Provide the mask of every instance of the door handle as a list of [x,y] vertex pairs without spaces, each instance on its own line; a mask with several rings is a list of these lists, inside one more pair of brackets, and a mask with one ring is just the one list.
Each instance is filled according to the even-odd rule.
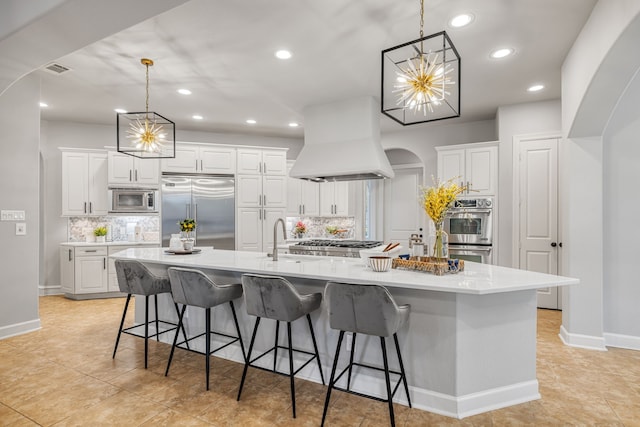
[[72,261],[72,250],[70,249],[69,248],[68,253],[69,259],[67,260]]
[[138,172],[136,168],[135,173],[135,180],[137,183],[138,179]]
[[84,213],[87,213],[87,204],[88,203],[84,202],[84,206],[83,210],[84,208]]
[[263,206],[266,206],[266,195],[261,196],[263,197]]
[[106,270],[106,258],[103,258],[103,269]]
[[558,242],[559,247],[561,247],[562,249],[563,245],[561,241],[559,244]]
[[551,244],[552,245],[550,246],[555,248],[557,245],[557,243],[556,242],[552,242]]
[[267,167],[266,162],[263,162],[264,167],[263,168],[263,173],[266,174],[267,172]]
[[302,208],[302,214],[305,214],[306,208],[305,210],[305,206],[303,203]]
[[92,213],[92,202],[89,202],[89,213]]
[[132,171],[130,168],[130,181],[132,181]]

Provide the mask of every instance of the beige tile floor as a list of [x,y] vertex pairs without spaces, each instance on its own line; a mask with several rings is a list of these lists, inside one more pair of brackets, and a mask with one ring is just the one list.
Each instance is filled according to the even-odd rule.
[[[290,417],[289,385],[287,378],[251,369],[241,402],[235,401],[242,365],[217,358],[212,359],[212,389],[207,393],[203,386],[203,356],[182,351],[177,352],[170,376],[164,378],[163,373],[170,346],[151,341],[149,370],[143,368],[143,341],[124,334],[115,361],[110,357],[124,299],[70,301],[58,295],[40,298],[42,330],[0,341],[0,426],[95,426],[100,425],[147,426],[316,426],[320,423],[326,387],[302,380],[296,381],[298,419]],[[398,426],[466,426],[557,425],[640,426],[640,352],[611,348],[608,353],[565,347],[557,337],[561,312],[538,310],[538,376],[542,399],[459,420],[396,405],[396,420]],[[336,391],[327,424],[334,426],[372,426],[389,424],[385,404]]]

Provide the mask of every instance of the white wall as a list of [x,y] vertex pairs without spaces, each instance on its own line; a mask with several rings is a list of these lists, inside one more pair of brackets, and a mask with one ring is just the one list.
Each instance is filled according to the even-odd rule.
[[499,149],[499,182],[498,213],[497,217],[499,221],[498,238],[498,265],[513,267],[512,247],[513,235],[512,231],[513,213],[513,137],[519,135],[561,132],[561,107],[560,100],[553,100],[498,107],[497,115],[498,133],[500,142]]
[[27,232],[25,236],[15,236],[15,221],[4,221],[0,222],[0,287],[0,339],[39,328],[40,324],[38,312],[39,232],[39,156],[38,152],[40,119],[39,103],[40,91],[39,79],[31,77],[21,80],[6,91],[0,98],[0,129],[2,129],[2,139],[0,143],[0,210],[25,210]]

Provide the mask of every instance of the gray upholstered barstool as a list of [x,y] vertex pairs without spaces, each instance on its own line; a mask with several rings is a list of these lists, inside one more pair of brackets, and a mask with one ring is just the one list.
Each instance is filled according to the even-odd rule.
[[[399,345],[397,336],[397,332],[408,320],[410,309],[409,305],[398,306],[387,289],[378,285],[365,285],[328,282],[324,292],[328,305],[330,327],[340,331],[330,379],[325,402],[322,420],[324,426],[332,389],[338,390],[382,401],[388,402],[391,425],[395,426],[392,398],[402,381],[407,397],[410,408],[411,402]],[[384,371],[387,394],[387,399],[380,398],[355,392],[350,390],[351,374],[353,365]],[[353,362],[356,337],[358,333],[380,337],[381,346],[384,368]],[[341,345],[345,331],[353,333],[349,365],[336,377],[335,376]],[[401,372],[389,371],[385,338],[393,334]],[[336,387],[336,383],[342,376],[348,370],[347,388]],[[392,392],[389,375],[391,373],[401,375]]]
[[[144,265],[138,261],[132,260],[115,260],[115,264],[118,283],[121,292],[126,293],[127,297],[112,357],[115,358],[120,338],[122,332],[135,336],[144,338],[145,354],[145,369],[147,368],[148,358],[148,339],[155,337],[159,342],[159,335],[169,332],[177,329],[177,324],[172,322],[159,320],[158,311],[158,301],[157,294],[170,293],[171,289],[168,277],[155,274]],[[127,328],[123,329],[124,322],[132,295],[140,295],[145,297],[145,317],[144,324],[140,324]],[[149,336],[149,297],[154,295],[155,319],[155,333]],[[132,331],[141,327],[144,326],[144,337]],[[160,331],[160,324],[170,325],[170,328]],[[179,314],[178,306],[175,303],[176,313]]]
[[[234,284],[219,285],[201,271],[193,269],[170,267],[168,271],[173,298],[176,303],[184,305],[179,315],[179,326],[183,327],[184,314],[188,305],[205,309],[205,332],[189,338],[185,337],[185,341],[178,343],[178,332],[175,335],[165,374],[168,375],[176,346],[182,348],[205,355],[206,383],[206,389],[209,390],[210,365],[210,355],[222,349],[235,342],[239,342],[244,360],[246,360],[246,356],[234,305],[233,300],[241,297],[243,292],[242,285],[238,283]],[[211,330],[211,308],[229,302],[235,325],[237,336]],[[205,353],[188,347],[189,342],[205,335]],[[228,338],[231,340],[211,351],[211,334],[213,334]],[[181,347],[182,344],[186,344],[187,348]]]
[[[291,283],[282,277],[248,274],[243,274],[242,279],[246,308],[249,315],[257,316],[237,398],[239,402],[248,369],[251,366],[290,377],[290,383],[293,419],[296,417],[295,390],[294,376],[312,361],[316,360],[319,369],[322,382],[324,385],[324,379],[310,313],[318,309],[322,300],[322,293],[317,293],[305,295],[300,295]],[[251,355],[261,317],[276,320],[275,341],[274,347],[261,354],[252,360]],[[314,348],[314,352],[296,349],[292,347],[291,323],[303,316],[306,316]],[[289,365],[289,374],[276,371],[277,354],[278,348],[288,349]],[[288,347],[278,346],[279,321],[287,322]],[[273,370],[251,364],[267,354],[274,351]],[[293,351],[313,356],[295,371],[293,367]]]

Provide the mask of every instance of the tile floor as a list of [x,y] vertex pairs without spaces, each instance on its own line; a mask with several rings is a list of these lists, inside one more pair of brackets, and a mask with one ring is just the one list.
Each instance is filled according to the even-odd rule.
[[[177,351],[169,378],[163,375],[170,346],[151,341],[148,371],[143,368],[143,341],[124,334],[116,359],[112,361],[111,354],[124,299],[73,301],[57,296],[40,298],[42,330],[0,341],[0,426],[95,426],[99,425],[146,426],[318,426],[321,418],[326,387],[302,380],[296,381],[298,419],[291,419],[288,378],[250,369],[242,401],[235,402],[242,366],[219,358],[212,359],[211,392],[204,391],[203,356],[182,351]],[[538,376],[542,399],[459,420],[396,405],[397,426],[468,426],[557,425],[640,426],[640,352],[611,348],[608,353],[565,347],[557,336],[561,319],[561,312],[538,310]],[[385,404],[335,391],[327,424],[334,426],[362,426],[389,425]]]

